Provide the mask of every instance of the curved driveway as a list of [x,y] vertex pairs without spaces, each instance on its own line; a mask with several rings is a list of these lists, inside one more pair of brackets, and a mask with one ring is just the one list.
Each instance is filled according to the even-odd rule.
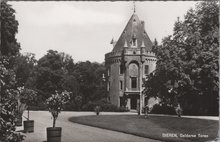
[[[57,120],[56,125],[58,127],[62,127],[62,142],[160,142],[158,141],[146,138],[136,136],[119,132],[92,127],[70,122],[68,120],[69,117],[75,116],[90,115],[94,115],[94,113],[92,112],[62,112],[59,116]],[[35,112],[30,112],[30,117],[35,120],[35,124],[34,133],[26,133],[25,136],[26,134],[25,142],[46,142],[46,128],[52,126],[52,119],[50,113],[47,111],[33,111]],[[18,126],[17,130],[23,130],[23,128]],[[122,114],[120,113],[104,113],[107,114]],[[130,113],[125,113],[128,114]]]

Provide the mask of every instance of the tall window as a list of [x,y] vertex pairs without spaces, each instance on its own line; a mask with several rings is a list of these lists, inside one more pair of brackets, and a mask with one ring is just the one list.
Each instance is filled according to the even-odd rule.
[[132,46],[135,47],[137,46],[137,41],[135,37],[133,40],[132,38]]
[[107,73],[108,76],[110,76],[110,68],[108,68]]
[[148,75],[149,73],[149,65],[145,65],[145,75]]
[[134,88],[132,89],[137,88],[137,77],[131,77],[131,88]]
[[120,87],[119,85],[121,91],[123,88],[123,82],[124,81],[120,80]]
[[125,105],[125,99],[122,97],[120,97],[120,107],[125,107],[126,103]]
[[119,67],[119,74],[123,74],[123,66],[121,64]]
[[110,81],[108,81],[107,86],[107,91],[111,90],[110,89]]

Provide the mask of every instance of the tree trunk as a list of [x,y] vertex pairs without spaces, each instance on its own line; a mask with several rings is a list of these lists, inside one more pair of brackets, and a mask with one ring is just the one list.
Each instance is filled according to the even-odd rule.
[[27,120],[29,120],[29,106],[27,107],[28,113]]
[[55,127],[56,119],[57,118],[53,117],[53,127]]

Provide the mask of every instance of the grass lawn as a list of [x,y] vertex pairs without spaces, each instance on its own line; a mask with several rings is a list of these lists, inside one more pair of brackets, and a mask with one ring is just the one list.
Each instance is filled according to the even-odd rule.
[[[151,116],[145,120],[144,116],[130,115],[101,115],[99,116],[94,115],[90,116],[70,117],[70,121],[86,125],[93,126],[106,129],[117,131],[135,135],[164,141],[182,142],[193,141],[200,142],[209,140],[213,140],[217,137],[218,129],[218,121],[212,120],[207,120],[187,118],[183,118],[163,116]],[[180,137],[187,134],[197,136],[193,138],[193,136],[189,137]],[[166,134],[173,135],[168,137],[164,136]],[[201,135],[206,137],[200,137]],[[199,136],[197,135],[202,134]],[[174,136],[177,135],[177,137]]]

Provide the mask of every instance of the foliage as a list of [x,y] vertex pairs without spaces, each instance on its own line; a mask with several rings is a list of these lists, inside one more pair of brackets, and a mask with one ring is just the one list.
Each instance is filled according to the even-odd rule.
[[53,127],[55,127],[55,123],[57,118],[58,118],[59,113],[63,110],[64,104],[65,104],[69,101],[70,97],[69,93],[70,95],[70,93],[66,91],[60,93],[59,94],[57,90],[55,94],[52,94],[52,96],[46,100],[47,107],[49,111],[52,115],[53,119]]
[[101,110],[100,106],[96,106],[94,110],[97,116],[98,114],[99,116],[99,114]]
[[164,114],[175,115],[176,114],[175,109],[174,107],[164,104],[155,104],[151,110],[150,113],[155,114]]
[[0,107],[0,141],[9,142],[19,142],[23,140],[23,135],[19,135],[21,134],[15,132],[15,119],[17,111],[18,101],[17,103],[17,98],[19,94],[19,91],[16,89],[14,89],[14,85],[16,81],[15,78],[15,76],[13,70],[7,69],[4,64],[8,64],[7,60],[4,58],[0,57],[0,95],[1,93],[0,100],[1,98]]
[[48,98],[54,91],[55,90],[61,91],[62,89],[62,79],[65,72],[65,70],[63,60],[57,51],[49,50],[47,54],[48,55],[46,55],[38,60],[37,65],[35,68],[35,74],[32,75],[35,76],[35,88],[39,90],[39,92],[42,96],[44,100]]
[[22,104],[19,100],[18,102],[17,111],[16,115],[20,115],[22,118],[23,112],[27,109],[27,105],[23,103]]
[[12,67],[13,65],[13,61],[15,56],[19,53],[20,47],[19,43],[18,43],[16,38],[15,36],[18,31],[18,22],[15,18],[15,10],[5,1],[1,1],[0,8],[1,18],[0,16],[1,26],[1,41],[0,52],[0,56],[5,56],[9,58],[9,63],[11,63],[7,65],[8,68],[8,66]]
[[81,110],[82,102],[82,97],[83,96],[79,95],[74,98],[76,99],[74,99],[77,110]]
[[118,107],[115,105],[111,104],[105,100],[103,98],[102,100],[91,102],[91,101],[84,105],[83,104],[82,110],[87,111],[94,111],[95,107],[98,106],[99,106],[101,111],[110,112],[123,112],[128,111],[126,108],[122,107]]
[[156,70],[147,77],[147,81],[145,83],[145,88],[144,92],[147,97],[159,97],[161,101],[173,107],[180,103],[183,109],[187,113],[197,115],[195,114],[206,115],[218,115],[218,93],[219,87],[218,74],[219,66],[218,62],[219,32],[219,25],[218,16],[219,10],[217,1],[210,2],[201,2],[197,4],[196,9],[190,9],[185,16],[183,21],[177,20],[174,26],[174,31],[172,36],[165,37],[160,46],[154,45],[153,50],[158,58],[157,63]]
[[63,53],[59,53],[58,51],[49,50],[48,53],[37,61],[37,65],[34,68],[31,75],[31,79],[29,84],[31,84],[31,88],[36,88],[40,95],[37,97],[42,99],[39,101],[44,101],[48,98],[49,98],[52,93],[56,90],[60,91],[65,90],[72,92],[73,92],[71,98],[72,99],[74,99],[74,95],[78,94],[77,92],[78,90],[75,76],[71,75],[70,73],[73,69],[74,64],[73,61],[72,57],[67,54]]
[[1,18],[0,16],[1,26],[1,36],[0,57],[0,141],[7,142],[21,142],[24,138],[24,136],[17,132],[15,132],[15,120],[17,111],[18,103],[17,98],[19,94],[19,92],[15,84],[16,84],[16,76],[13,70],[14,64],[14,58],[19,52],[20,47],[15,37],[15,35],[17,32],[18,27],[18,23],[15,18],[15,13],[14,9],[12,9],[10,5],[8,5],[6,1],[1,1],[0,8]]
[[19,87],[24,87],[22,86],[29,87],[30,87],[30,84],[28,83],[30,79],[29,77],[31,76],[33,69],[37,61],[35,58],[35,55],[32,53],[27,53],[23,54],[19,54],[19,55],[15,57],[15,65],[14,69],[16,76],[17,83],[15,84]]
[[177,117],[181,117],[182,113],[182,110],[179,104],[176,109],[175,108],[176,114],[179,116]]
[[37,92],[31,89],[25,88],[21,88],[20,92],[21,92],[19,97],[21,102],[22,103],[27,104],[25,105],[30,106],[36,103],[37,93]]
[[106,90],[105,83],[102,77],[105,72],[105,68],[103,64],[93,63],[87,61],[85,62],[80,62],[75,65],[75,69],[73,73],[73,74],[76,78],[79,85],[79,91],[82,96],[82,103],[85,104],[89,102],[90,101],[96,101],[106,97]]
[[66,90],[73,93],[70,94],[70,101],[66,104],[64,109],[69,110],[77,110],[77,111],[81,110],[83,105],[87,104],[90,101],[96,101],[106,97],[106,88],[105,83],[102,77],[105,72],[104,64],[94,63],[88,62],[90,61],[74,63],[72,57],[65,53],[52,50],[49,50],[46,55],[39,59],[31,72],[31,74],[26,82],[29,86],[28,87],[36,89],[38,93],[38,97],[39,101],[37,102],[41,102],[47,99],[51,95],[55,89],[59,91]]
[[20,93],[19,98],[22,106],[22,104],[26,105],[26,107],[28,111],[27,121],[28,119],[29,121],[29,112],[30,108],[28,108],[32,105],[36,104],[37,98],[37,92],[31,89],[25,88],[20,88],[19,92],[20,90]]

